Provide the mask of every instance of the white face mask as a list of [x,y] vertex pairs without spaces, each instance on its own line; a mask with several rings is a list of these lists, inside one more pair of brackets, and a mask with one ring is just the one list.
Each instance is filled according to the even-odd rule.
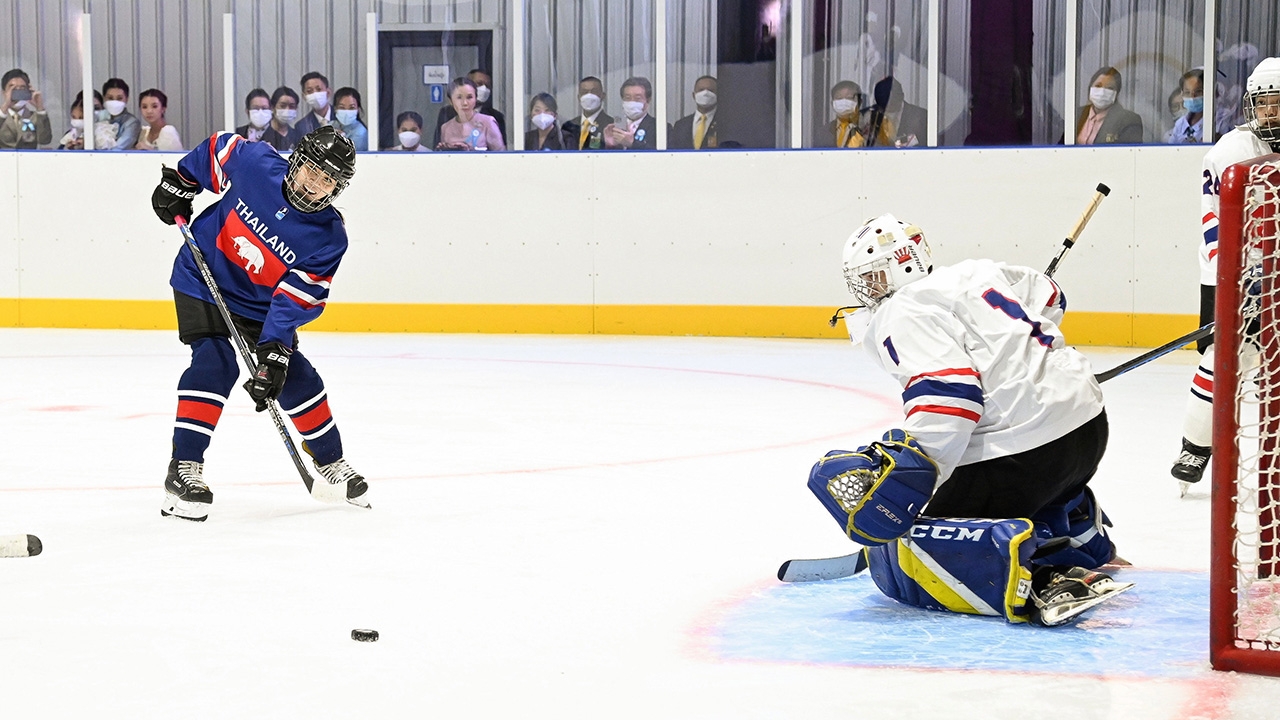
[[847,116],[853,113],[858,105],[853,99],[841,98],[832,101],[832,107],[837,116]]
[[403,148],[411,148],[416,147],[419,143],[422,136],[418,133],[406,131],[399,133],[398,137]]
[[336,118],[339,123],[343,125],[351,125],[356,122],[358,114],[358,110],[354,109],[336,109],[334,112]]
[[476,95],[478,103],[484,103],[488,101],[491,96],[491,91],[489,87],[484,85],[477,86]]
[[715,106],[717,99],[716,93],[710,90],[703,90],[694,94],[694,98],[697,105],[701,107],[705,107],[709,108]]
[[265,128],[270,121],[272,116],[272,111],[269,109],[252,109],[248,111],[251,126],[261,129]]
[[83,118],[78,119],[73,117],[70,121],[71,127],[77,130],[82,130],[84,127],[84,122]]
[[279,122],[290,126],[296,120],[297,114],[297,109],[277,109],[275,112],[275,119]]
[[623,101],[622,106],[624,115],[630,120],[634,121],[639,119],[645,115],[645,103],[636,101]]
[[580,105],[585,113],[590,114],[595,112],[601,108],[601,98],[593,93],[588,93],[580,96]]
[[119,115],[125,111],[126,105],[125,101],[113,100],[105,100],[104,106],[109,115],[113,117]]
[[1090,101],[1094,108],[1098,110],[1105,110],[1114,104],[1117,96],[1117,91],[1107,88],[1091,87],[1089,93]]
[[325,109],[328,105],[328,95],[327,91],[319,91],[306,95],[305,98],[308,103],[314,110],[321,111]]
[[554,124],[556,119],[555,116],[549,113],[539,113],[531,118],[533,124],[540,130],[546,130]]

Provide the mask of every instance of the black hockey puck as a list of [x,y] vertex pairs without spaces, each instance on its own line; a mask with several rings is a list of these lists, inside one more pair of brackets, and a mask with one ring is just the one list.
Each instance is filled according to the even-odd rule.
[[379,635],[378,631],[370,629],[353,629],[351,632],[351,639],[361,642],[375,642],[379,639]]

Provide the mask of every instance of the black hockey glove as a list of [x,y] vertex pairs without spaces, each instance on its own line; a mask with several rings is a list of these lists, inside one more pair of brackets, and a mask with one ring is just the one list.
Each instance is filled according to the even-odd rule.
[[153,192],[152,199],[153,210],[162,221],[170,226],[176,224],[175,217],[180,216],[190,222],[192,211],[192,200],[201,189],[199,185],[188,182],[177,170],[162,165],[162,179]]
[[256,403],[255,410],[262,413],[267,407],[268,401],[278,397],[286,380],[291,349],[277,342],[269,342],[257,348],[258,365],[250,378],[243,386]]

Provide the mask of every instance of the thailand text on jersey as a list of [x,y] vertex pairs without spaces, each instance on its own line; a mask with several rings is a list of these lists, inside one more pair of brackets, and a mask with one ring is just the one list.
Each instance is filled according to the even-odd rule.
[[1250,160],[1273,152],[1268,145],[1247,129],[1235,128],[1223,136],[1208,152],[1203,160],[1202,187],[1202,218],[1203,240],[1199,253],[1202,285],[1216,285],[1216,258],[1218,250],[1218,219],[1221,176],[1230,165]]
[[[332,279],[347,248],[347,237],[341,217],[332,206],[315,213],[302,213],[289,205],[282,190],[289,163],[267,143],[249,142],[232,133],[216,133],[181,159],[177,167],[183,177],[222,196],[192,223],[191,229],[231,312],[265,323],[260,342],[276,341],[291,346],[296,328],[317,318],[323,310]],[[184,245],[175,261],[170,285],[179,292],[213,303],[188,247]]]
[[1019,453],[1053,441],[1096,417],[1103,409],[1102,395],[1087,358],[1065,345],[1058,326],[1066,307],[1066,298],[1055,282],[1036,270],[983,260],[967,260],[952,266],[938,268],[929,276],[904,287],[882,303],[872,316],[864,344],[882,366],[900,382],[906,418],[903,426],[938,464],[944,481],[956,466]]

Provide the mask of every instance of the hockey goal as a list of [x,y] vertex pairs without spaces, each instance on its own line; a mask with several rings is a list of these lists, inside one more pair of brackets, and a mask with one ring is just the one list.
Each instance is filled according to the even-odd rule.
[[1210,623],[1210,658],[1214,669],[1280,676],[1280,235],[1280,155],[1271,155],[1229,167],[1220,180],[1218,279],[1215,314],[1214,449],[1212,472],[1212,509]]

